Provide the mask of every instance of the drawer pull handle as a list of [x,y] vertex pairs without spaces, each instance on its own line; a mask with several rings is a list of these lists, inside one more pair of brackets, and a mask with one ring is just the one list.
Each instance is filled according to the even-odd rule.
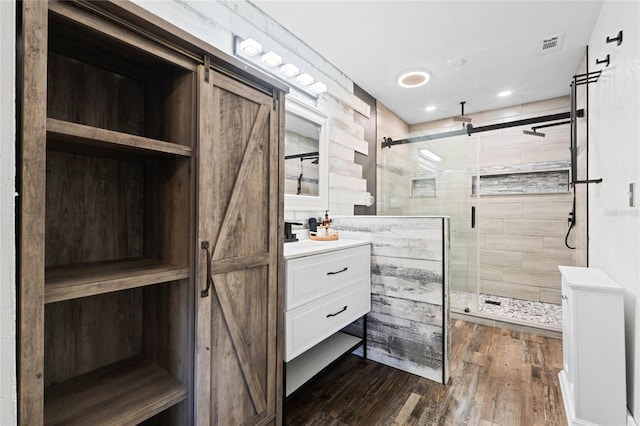
[[327,275],[333,275],[338,274],[344,272],[348,270],[348,267],[344,267],[342,270],[331,272],[327,272]]
[[336,316],[340,314],[341,313],[346,311],[348,306],[346,304],[341,310],[335,313],[331,314],[327,314],[326,317],[328,318]]

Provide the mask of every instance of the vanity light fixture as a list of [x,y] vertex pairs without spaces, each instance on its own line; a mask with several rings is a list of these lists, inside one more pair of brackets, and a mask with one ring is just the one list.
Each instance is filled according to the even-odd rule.
[[314,77],[307,73],[302,73],[296,77],[296,82],[300,84],[300,85],[307,86],[313,83],[314,83]]
[[234,36],[233,52],[234,56],[246,63],[257,68],[289,86],[317,100],[320,94],[327,92],[327,87],[324,83],[316,82],[314,77],[308,73],[300,73],[300,69],[295,64],[288,62],[283,64],[283,57],[273,51],[269,51],[261,55],[259,55],[263,50],[262,44],[251,38],[243,39],[238,36]]
[[272,51],[271,51],[264,54],[261,59],[264,64],[270,67],[274,67],[280,65],[282,62],[282,57],[274,52]]
[[299,68],[291,63],[283,64],[280,68],[280,73],[286,77],[290,77],[289,78],[297,76],[299,72]]
[[499,93],[498,94],[499,97],[504,97],[508,96],[512,94],[512,91],[508,90],[504,90],[506,91],[503,91]]
[[313,83],[308,89],[317,94],[319,94],[327,92],[327,87],[324,83],[319,82]]
[[432,105],[430,106],[428,106],[424,109],[428,112],[431,112],[436,110],[436,106]]
[[430,79],[430,74],[425,70],[418,70],[414,69],[412,70],[408,70],[401,74],[397,81],[401,87],[410,88],[414,88],[419,87],[427,83]]
[[258,42],[251,38],[243,40],[239,43],[239,47],[241,51],[245,54],[249,56],[254,56],[262,52],[262,45]]

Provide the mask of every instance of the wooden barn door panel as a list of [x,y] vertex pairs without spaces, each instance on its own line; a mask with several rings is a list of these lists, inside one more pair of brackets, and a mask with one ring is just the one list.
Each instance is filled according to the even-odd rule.
[[[273,98],[212,71],[207,82],[201,68],[199,93],[200,115],[200,130],[198,156],[199,192],[198,245],[198,313],[196,358],[196,369],[197,424],[262,424],[274,418],[278,401],[277,376],[279,369],[277,360],[278,270],[278,122]],[[210,285],[208,294],[202,291]]]

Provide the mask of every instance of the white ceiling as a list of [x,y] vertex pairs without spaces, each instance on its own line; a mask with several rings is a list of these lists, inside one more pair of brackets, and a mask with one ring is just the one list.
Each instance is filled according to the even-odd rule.
[[[268,14],[334,65],[348,77],[410,124],[460,115],[460,101],[466,101],[465,114],[569,95],[569,84],[583,55],[603,1],[331,1],[307,0],[301,1],[251,0],[254,4]],[[399,87],[396,80],[402,72],[411,68],[425,68],[431,73],[431,81],[422,87],[411,89]],[[541,54],[542,38],[564,33],[561,49]],[[463,57],[465,65],[456,69],[447,67],[447,61]],[[501,98],[496,93],[511,89],[512,96]],[[429,104],[438,108],[431,113],[424,110]]]

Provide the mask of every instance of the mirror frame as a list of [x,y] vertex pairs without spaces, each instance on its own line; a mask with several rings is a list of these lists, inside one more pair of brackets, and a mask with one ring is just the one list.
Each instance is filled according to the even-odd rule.
[[[329,167],[329,116],[316,109],[287,94],[285,104],[285,108],[286,112],[299,116],[320,126],[319,143],[319,196],[313,196],[289,194],[284,193],[284,206],[285,210],[296,211],[323,211],[328,209]],[[285,132],[286,130],[286,119],[285,121]]]

